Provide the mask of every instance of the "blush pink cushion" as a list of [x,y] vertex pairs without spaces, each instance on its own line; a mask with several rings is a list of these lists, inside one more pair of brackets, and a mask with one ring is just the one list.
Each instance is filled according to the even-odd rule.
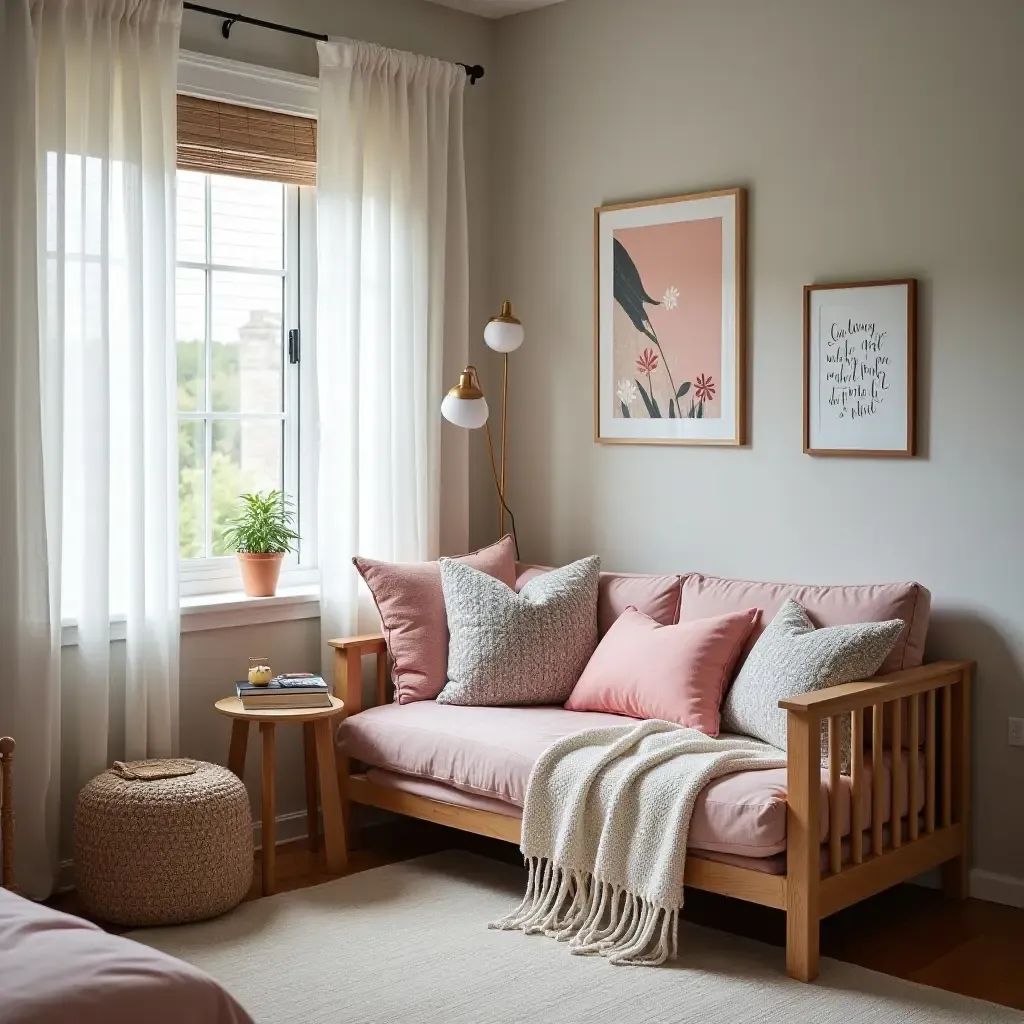
[[754,606],[761,611],[736,667],[742,664],[753,645],[787,598],[792,598],[805,609],[816,627],[902,619],[906,626],[879,671],[884,674],[922,665],[930,610],[930,592],[918,583],[896,583],[842,586],[812,586],[766,583],[717,578],[695,573],[683,577],[680,621],[690,621],[725,614]]
[[[436,561],[416,563],[389,563],[356,556],[352,561],[370,589],[380,615],[382,628],[393,663],[392,677],[395,685],[396,701],[401,704],[434,699],[447,683],[448,627],[439,565]],[[457,559],[513,587],[515,583],[514,545],[511,537],[506,536],[494,544]]]
[[[632,719],[596,712],[576,712],[554,707],[518,707],[502,708],[453,706],[424,701],[401,706],[392,704],[375,707],[348,718],[338,730],[339,744],[345,754],[396,776],[438,786],[414,785],[412,790],[457,804],[498,811],[495,800],[506,806],[509,815],[521,815],[530,771],[542,752],[554,741],[575,732],[600,726],[629,724]],[[713,780],[700,793],[693,813],[688,840],[688,848],[747,857],[767,858],[785,850],[787,811],[786,768],[736,773]],[[845,775],[840,779],[839,816],[843,836],[849,833],[851,780]],[[827,770],[821,771],[820,838],[825,842],[830,828]],[[883,821],[889,821],[891,792],[890,755],[886,750],[883,767],[882,808]],[[862,820],[866,828],[871,822],[870,758],[864,760]],[[901,756],[900,815],[906,814],[910,759]],[[915,805],[919,811],[924,805],[924,760],[920,760]]]
[[[649,575],[603,572],[599,576],[598,605],[598,626],[599,636],[604,636],[613,623],[626,608],[634,607],[663,625],[670,625],[678,621],[681,578],[677,575]],[[515,585],[517,593],[531,579],[546,572],[551,571],[551,567],[519,564],[517,568],[518,574]]]
[[755,607],[721,616],[665,626],[631,606],[617,618],[599,644],[565,705],[567,710],[608,712],[643,719],[663,719],[716,736],[719,731],[719,710],[734,664],[759,612]]

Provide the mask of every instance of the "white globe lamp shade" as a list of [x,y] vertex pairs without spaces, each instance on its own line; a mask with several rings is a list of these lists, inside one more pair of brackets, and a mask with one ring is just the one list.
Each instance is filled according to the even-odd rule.
[[488,405],[480,387],[475,367],[467,366],[460,375],[459,384],[450,390],[442,401],[441,410],[443,417],[455,425],[467,429],[478,429],[486,423],[488,416]]
[[486,398],[482,396],[478,398],[463,398],[449,394],[442,400],[441,411],[444,418],[456,426],[467,429],[477,429],[483,426],[487,420],[489,412]]
[[511,302],[506,300],[503,304],[502,311],[500,315],[491,319],[487,324],[484,331],[484,339],[489,348],[500,353],[508,353],[517,350],[524,341],[524,330],[520,321],[513,315]]

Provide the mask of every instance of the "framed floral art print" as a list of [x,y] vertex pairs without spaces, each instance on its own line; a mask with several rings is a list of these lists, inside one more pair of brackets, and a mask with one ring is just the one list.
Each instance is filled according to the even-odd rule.
[[634,443],[738,445],[744,444],[745,190],[737,188],[658,200],[601,207],[595,210],[595,360],[595,440],[602,443]]

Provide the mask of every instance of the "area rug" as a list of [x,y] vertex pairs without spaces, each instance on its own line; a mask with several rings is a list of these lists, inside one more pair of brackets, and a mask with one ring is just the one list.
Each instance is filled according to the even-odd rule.
[[485,925],[520,902],[525,874],[520,869],[453,850],[356,874],[328,883],[251,902],[222,917],[200,924],[130,932],[128,936],[194,964],[216,978],[260,1024],[491,1024],[522,1021],[534,1024],[716,1024],[830,1022],[845,1024],[952,1024],[956,1022],[1023,1022],[1024,1014],[825,958],[818,982],[806,986],[785,976],[783,950],[684,922],[679,939],[680,959],[658,968],[614,967],[602,958],[571,956],[563,945],[542,937],[489,930]]

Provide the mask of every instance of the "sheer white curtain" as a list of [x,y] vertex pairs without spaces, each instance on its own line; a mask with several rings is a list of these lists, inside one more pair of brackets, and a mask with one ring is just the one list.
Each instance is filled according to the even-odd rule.
[[[172,753],[177,743],[178,632],[174,316],[175,82],[181,0],[4,0],[0,53],[4,83],[0,186],[0,481],[0,727],[17,738],[18,875],[30,895],[46,894],[57,865],[61,775],[70,794],[114,756],[133,758]],[[111,679],[112,620],[125,623],[124,692]],[[77,622],[77,647],[61,667],[61,618]]]
[[372,617],[360,624],[358,578],[349,560],[355,554],[394,560],[424,560],[438,556],[440,507],[440,404],[442,397],[442,358],[446,345],[465,348],[468,331],[468,268],[463,126],[464,71],[460,66],[364,43],[334,40],[320,44],[320,110],[318,132],[318,293],[317,360],[320,411],[319,554],[322,583],[322,627],[325,639],[376,625]]

